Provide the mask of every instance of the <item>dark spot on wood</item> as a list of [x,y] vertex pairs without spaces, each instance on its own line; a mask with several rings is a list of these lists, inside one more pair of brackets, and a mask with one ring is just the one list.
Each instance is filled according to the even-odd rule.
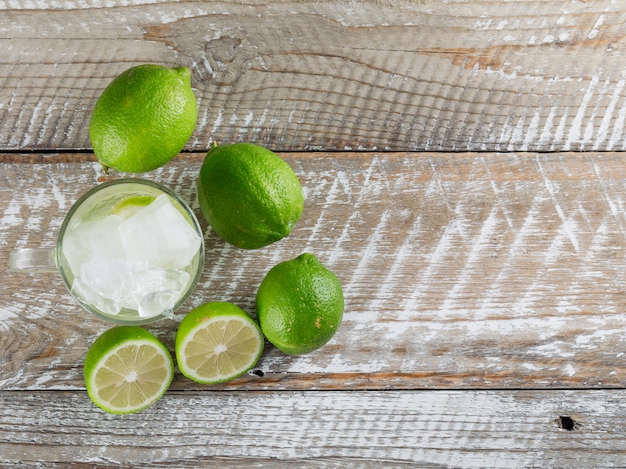
[[577,430],[580,426],[581,425],[572,418],[568,416],[560,416],[555,420],[559,428],[561,428],[568,431],[572,431]]

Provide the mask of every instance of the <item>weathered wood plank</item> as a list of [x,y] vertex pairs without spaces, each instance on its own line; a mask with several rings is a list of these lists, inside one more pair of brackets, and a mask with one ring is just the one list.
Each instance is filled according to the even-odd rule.
[[[156,404],[141,413],[128,416],[110,416],[96,408],[83,392],[0,392],[0,462],[3,467],[46,466],[54,467],[135,465],[155,467],[295,467],[447,467],[482,468],[557,467],[623,467],[626,463],[626,443],[623,432],[625,390],[617,391],[579,391],[517,392],[513,391],[365,392],[170,392]],[[560,416],[565,418],[567,430],[558,425]]]
[[205,150],[211,142],[254,141],[278,150],[574,151],[625,150],[626,63],[620,51],[626,46],[626,10],[622,3],[609,0],[558,0],[529,2],[420,0],[375,2],[330,1],[214,2],[183,1],[119,2],[0,2],[0,149],[89,149],[88,130],[89,115],[97,97],[114,76],[132,65],[149,62],[191,67],[200,110],[198,125],[187,149]]
[[[263,275],[276,263],[309,250],[337,274],[345,289],[346,312],[343,324],[334,339],[322,349],[309,355],[288,357],[269,346],[255,372],[222,388],[260,389],[485,388],[622,387],[626,379],[625,349],[626,305],[626,167],[622,153],[537,154],[283,153],[302,181],[306,198],[304,215],[288,238],[260,251],[243,251],[230,247],[208,232],[206,237],[207,261],[199,287],[181,313],[205,301],[230,300],[253,313],[254,295]],[[82,363],[86,349],[97,334],[109,326],[86,315],[70,298],[57,274],[30,276],[6,271],[8,255],[13,248],[53,245],[61,220],[75,199],[104,176],[89,155],[73,155],[80,163],[67,163],[67,155],[51,156],[44,164],[12,163],[22,155],[6,155],[0,175],[0,375],[1,389],[82,389]],[[187,154],[147,176],[176,190],[198,211],[194,184],[203,154]],[[166,321],[150,327],[172,348],[176,321]],[[180,377],[175,380],[174,389],[201,389]],[[39,160],[41,156],[24,156],[24,161]]]

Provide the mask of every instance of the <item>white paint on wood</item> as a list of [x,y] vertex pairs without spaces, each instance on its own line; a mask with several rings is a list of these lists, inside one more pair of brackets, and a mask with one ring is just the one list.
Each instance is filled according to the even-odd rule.
[[[122,417],[108,415],[93,406],[84,393],[0,393],[0,441],[11,442],[3,445],[0,460],[4,465],[70,464],[157,465],[174,463],[181,467],[248,467],[269,465],[280,468],[293,466],[326,467],[330,464],[353,468],[374,464],[385,466],[432,466],[478,468],[561,467],[620,467],[626,460],[626,447],[621,436],[624,390],[527,392],[521,391],[449,391],[427,392],[394,391],[378,392],[214,392],[213,391],[170,393],[142,413]],[[558,422],[564,416],[576,424],[566,429]],[[42,399],[46,401],[46,411],[40,412]]]
[[[576,237],[576,228],[577,228],[573,219],[566,215],[560,204],[558,194],[550,179],[546,174],[542,166],[541,161],[537,156],[536,160],[538,169],[544,181],[550,197],[554,205],[555,210],[562,222],[562,230],[564,231],[576,252],[579,252],[579,243]],[[560,255],[558,251],[550,253],[550,258],[556,258]],[[557,247],[553,245],[555,249]]]
[[[499,1],[480,5],[470,2],[445,3],[428,0],[419,3],[395,2],[383,6],[365,2],[356,9],[348,2],[273,2],[271,6],[220,2],[208,6],[185,2],[72,2],[0,3],[0,11],[11,9],[11,14],[0,17],[0,39],[7,75],[0,90],[0,108],[4,125],[0,131],[0,149],[88,148],[88,114],[102,90],[114,76],[133,64],[151,62],[190,67],[201,116],[188,149],[207,150],[212,141],[227,142],[243,138],[280,150],[519,151],[624,150],[624,68],[614,52],[619,45],[623,12],[617,3],[605,0],[584,3],[577,0],[540,2],[530,12],[520,10],[519,3]],[[302,31],[316,31],[312,37]]]
[[580,105],[579,106],[576,114],[572,122],[571,128],[564,146],[564,151],[569,151],[573,144],[588,139],[589,135],[582,135],[582,129],[583,123],[586,122],[587,109],[589,105],[596,96],[596,92],[595,88],[599,82],[599,78],[598,75],[594,75],[587,86]]
[[600,32],[600,29],[604,23],[607,17],[603,14],[601,14],[597,19],[587,36],[590,39],[596,39]]

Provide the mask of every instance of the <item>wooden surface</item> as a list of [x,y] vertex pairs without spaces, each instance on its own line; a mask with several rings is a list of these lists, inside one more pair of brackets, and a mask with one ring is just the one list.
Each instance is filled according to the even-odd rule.
[[[510,467],[626,467],[626,355],[626,167],[623,154],[626,144],[626,4],[611,0],[306,2],[27,1],[0,0],[0,429],[0,467]],[[8,271],[8,255],[15,248],[53,246],[62,219],[80,194],[107,178],[93,158],[87,132],[90,112],[100,92],[117,73],[142,62],[189,66],[200,111],[197,128],[185,151],[171,163],[144,176],[178,191],[200,216],[195,189],[197,173],[210,142],[252,141],[278,151],[297,173],[305,190],[305,211],[290,237],[263,250],[241,251],[224,244],[206,227],[207,261],[198,289],[174,319],[147,326],[171,349],[180,316],[205,301],[228,300],[253,313],[256,288],[269,267],[308,250],[338,275],[346,295],[346,314],[336,337],[322,349],[304,356],[286,356],[269,345],[254,371],[220,386],[199,386],[177,374],[170,391],[154,406],[134,416],[109,416],[89,402],[82,377],[84,354],[97,335],[112,326],[88,315],[72,300],[57,274],[24,275]]]

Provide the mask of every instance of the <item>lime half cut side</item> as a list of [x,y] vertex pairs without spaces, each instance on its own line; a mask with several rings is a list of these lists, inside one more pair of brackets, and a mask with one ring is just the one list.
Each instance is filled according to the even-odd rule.
[[174,371],[173,360],[168,350],[157,338],[147,331],[137,326],[121,326],[110,329],[98,337],[87,353],[84,371],[87,390],[91,399],[97,406],[110,413],[119,414],[128,414],[142,410],[154,403],[167,391],[173,379]]
[[263,351],[264,339],[259,326],[247,313],[232,303],[224,302],[214,302],[205,304],[191,311],[181,322],[176,335],[176,357],[179,368],[182,374],[193,381],[204,384],[214,384],[229,381],[245,373],[257,363]]

